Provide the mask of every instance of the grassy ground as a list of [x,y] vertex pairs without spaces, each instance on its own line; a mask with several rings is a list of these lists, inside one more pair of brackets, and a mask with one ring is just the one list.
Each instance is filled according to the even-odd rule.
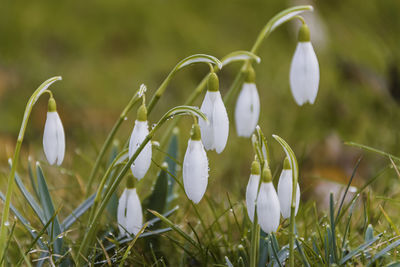
[[[396,18],[400,5],[397,0],[371,1],[313,1],[318,17],[306,18],[314,29],[313,42],[320,63],[321,80],[316,105],[299,108],[291,97],[288,80],[289,67],[296,43],[296,23],[290,23],[275,32],[260,49],[261,64],[255,66],[261,102],[260,124],[270,143],[273,175],[277,180],[284,155],[277,143],[271,138],[271,134],[279,134],[292,146],[299,160],[302,201],[297,226],[305,256],[312,265],[324,265],[341,260],[346,253],[367,242],[353,260],[342,264],[366,265],[379,251],[400,236],[398,211],[399,177],[389,157],[345,145],[344,140],[360,143],[397,155],[400,148],[398,119],[400,114],[399,106],[400,74],[398,66],[400,55],[398,51],[400,21]],[[235,50],[249,50],[262,26],[276,13],[294,3],[281,1],[158,1],[148,2],[132,1],[60,2],[44,1],[27,3],[2,1],[2,10],[6,10],[0,19],[0,118],[0,189],[5,194],[8,171],[7,159],[12,156],[25,104],[33,90],[44,80],[55,75],[63,75],[63,81],[52,86],[67,135],[67,156],[61,169],[42,164],[56,209],[60,208],[59,219],[63,219],[84,199],[88,175],[101,145],[121,111],[141,83],[145,83],[152,94],[174,65],[184,57],[197,53],[207,53],[219,58]],[[173,266],[180,262],[186,265],[224,264],[226,255],[236,267],[241,257],[245,265],[249,248],[250,228],[244,203],[245,188],[253,155],[250,140],[238,138],[232,126],[228,146],[222,154],[209,153],[210,177],[206,198],[198,206],[204,225],[179,188],[175,188],[178,197],[168,205],[170,209],[179,203],[179,209],[169,217],[202,248],[198,248],[173,231],[151,238],[138,240],[128,258],[131,264],[162,264],[161,259]],[[183,102],[208,71],[207,66],[195,66],[178,73],[149,119],[153,124],[168,109]],[[33,112],[22,151],[19,173],[25,184],[29,184],[27,158],[44,161],[41,143],[47,101],[41,99]],[[332,250],[330,209],[338,213],[341,195],[361,155],[361,160],[352,184],[360,194],[350,192],[350,197],[358,196],[353,208],[352,220],[348,209],[334,227],[337,247]],[[15,238],[10,245],[9,261],[14,265],[32,241],[19,221],[15,229]],[[138,189],[142,201],[151,193],[164,153],[155,149],[157,160]],[[178,161],[182,162],[190,127],[190,119],[183,119],[180,124]],[[221,92],[225,95],[239,67],[238,63],[221,71]],[[111,231],[116,235],[116,222],[111,212],[103,215],[98,235],[99,239]],[[85,220],[81,219],[64,239],[74,247],[79,245]],[[118,148],[122,147],[130,133],[135,115],[132,111],[118,134]],[[119,260],[127,245],[106,253],[97,242],[100,257],[95,261]],[[18,191],[12,203],[28,218],[33,218],[31,210]],[[283,222],[281,231],[277,233],[279,249],[287,243],[287,222]],[[376,266],[398,260],[396,250],[391,250],[389,255],[384,254]],[[266,242],[268,258],[273,261],[275,255]],[[329,191],[334,191],[334,208],[330,208]],[[40,231],[40,221],[32,219],[31,224]],[[300,251],[296,257],[298,264],[303,263]],[[41,253],[28,254],[33,260]],[[156,140],[162,139],[162,133],[156,135]],[[92,192],[101,178],[97,177]],[[362,189],[375,176],[374,182]],[[367,229],[371,223],[373,236]],[[232,112],[234,106],[228,106],[228,112]],[[195,104],[201,105],[201,96]],[[165,223],[156,225],[165,229]],[[101,172],[106,169],[105,159]],[[348,222],[350,231],[345,235]],[[105,236],[104,243],[110,245]]]

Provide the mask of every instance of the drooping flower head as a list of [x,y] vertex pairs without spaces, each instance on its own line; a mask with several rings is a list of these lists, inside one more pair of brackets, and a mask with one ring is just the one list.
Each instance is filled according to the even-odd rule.
[[307,25],[303,24],[300,29],[299,33],[298,42],[292,61],[290,71],[290,85],[292,93],[297,104],[300,106],[308,102],[312,105],[314,103],[318,92],[319,80],[319,66],[317,58],[310,40],[310,33]]
[[250,65],[245,73],[246,77],[236,103],[235,112],[235,118],[236,128],[238,136],[245,137],[250,137],[254,131],[258,123],[259,116],[260,112],[260,102],[258,92],[255,83],[255,73],[254,69]]
[[44,152],[49,164],[53,165],[55,163],[60,166],[63,161],[65,152],[65,136],[63,126],[60,118],[57,112],[55,99],[51,96],[48,102],[48,109],[47,116],[44,129],[43,140],[43,144]]
[[207,116],[209,122],[207,122],[201,118],[199,119],[199,123],[201,130],[201,136],[203,144],[206,150],[216,150],[217,153],[221,153],[224,149],[226,145],[229,133],[229,122],[227,112],[219,91],[219,82],[218,77],[215,73],[211,73],[208,78],[208,89],[207,91],[201,107],[201,111]]
[[129,176],[127,183],[127,188],[125,188],[119,200],[117,214],[117,218],[119,230],[122,235],[135,235],[139,232],[142,227],[143,223],[143,217],[141,203],[136,190],[134,186],[134,181],[133,177]]
[[[140,146],[143,141],[149,133],[147,117],[147,110],[144,103],[139,107],[137,114],[137,119],[134,126],[130,139],[129,146],[129,158],[132,158],[136,151]],[[134,161],[131,167],[132,174],[139,180],[144,177],[150,167],[152,155],[152,149],[151,142],[148,142],[138,156]]]
[[[293,178],[292,171],[290,165],[289,159],[286,157],[284,162],[284,166],[279,179],[278,186],[278,194],[280,205],[282,216],[284,218],[290,218],[291,206],[292,195],[293,189],[292,184],[293,186]],[[296,198],[295,215],[297,214],[300,200],[300,189],[298,183],[296,185]]]
[[191,137],[188,142],[188,146],[184,157],[183,166],[183,182],[186,195],[195,203],[199,203],[203,196],[206,190],[208,182],[208,161],[207,156],[201,141],[201,133],[199,125],[195,123],[192,129]]
[[262,180],[257,200],[257,211],[258,221],[260,226],[265,233],[271,233],[276,231],[279,225],[280,219],[280,206],[278,197],[274,187],[272,183],[272,178],[270,170],[267,166],[264,166],[261,176]]
[[246,199],[247,213],[252,223],[254,219],[255,202],[256,202],[259,183],[260,181],[260,174],[261,172],[260,167],[260,163],[256,160],[254,160],[251,167],[251,173],[246,190]]

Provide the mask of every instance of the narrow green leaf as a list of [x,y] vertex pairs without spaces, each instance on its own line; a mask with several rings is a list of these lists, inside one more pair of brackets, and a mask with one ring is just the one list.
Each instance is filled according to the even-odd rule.
[[386,157],[390,159],[390,158],[394,159],[398,161],[400,161],[400,158],[391,154],[378,149],[372,148],[372,147],[361,144],[360,144],[353,142],[345,142],[344,144],[346,145],[355,147],[368,151],[378,154],[379,154]]
[[373,231],[373,227],[371,224],[369,225],[368,226],[365,233],[365,241],[368,241],[373,239],[374,237]]
[[155,211],[149,210],[149,212],[153,213],[153,214],[170,227],[176,232],[180,235],[196,248],[200,251],[202,252],[202,249],[198,243],[194,240],[187,234],[184,232],[171,221],[167,218]]
[[[158,175],[154,186],[153,187],[152,193],[150,195],[144,202],[145,203],[144,208],[145,210],[149,209],[154,210],[160,213],[163,213],[166,206],[168,186],[168,175],[166,171],[164,170],[168,168],[168,167],[167,163],[163,163],[163,169],[161,169]],[[151,213],[147,213],[147,218],[148,220],[154,217]]]
[[15,180],[19,189],[37,216],[43,225],[47,222],[47,220],[44,215],[43,211],[39,205],[33,197],[26,188],[17,173],[15,173]]
[[[44,213],[44,215],[47,221],[54,216],[55,212],[54,207],[47,185],[42,168],[40,166],[39,162],[37,162],[36,166],[38,185],[40,200]],[[52,241],[54,241],[54,252],[59,255],[62,255],[62,246],[63,240],[60,236],[61,232],[61,228],[57,218],[57,216],[55,216],[53,221],[47,228],[50,237],[52,237]]]
[[330,193],[330,215],[331,233],[331,238],[332,236],[331,243],[332,241],[331,247],[333,251],[333,256],[332,254],[335,263],[339,262],[338,261],[337,251],[336,238],[336,227],[335,223],[334,206],[333,193]]
[[28,161],[28,172],[32,188],[33,188],[36,198],[39,199],[39,195],[36,180],[36,176],[35,178],[34,172],[31,165],[31,159],[29,156]]
[[87,199],[76,208],[71,214],[67,216],[62,223],[61,227],[62,231],[64,231],[68,230],[73,223],[90,208],[93,204],[96,193],[95,193]]
[[[36,239],[37,235],[35,231],[30,224],[28,220],[24,218],[18,210],[11,204],[10,207],[11,210],[18,219],[33,238]],[[41,249],[46,250],[47,248],[41,240],[38,240],[38,244]],[[3,193],[1,191],[0,194],[0,198],[4,201],[5,201],[5,197]]]
[[[368,264],[367,266],[369,266],[371,265],[380,258],[382,257],[391,250],[395,248],[400,245],[400,239],[396,241],[387,246],[374,255],[374,256]],[[378,238],[377,236],[376,238]]]
[[146,229],[147,225],[148,224],[144,224],[144,225],[135,236],[131,243],[129,245],[127,249],[126,249],[124,254],[120,262],[119,267],[125,266],[124,265],[124,264],[128,256],[130,251],[136,242],[137,240],[144,231]]
[[380,234],[379,236],[377,236],[372,239],[367,241],[349,253],[342,258],[339,263],[341,265],[345,264],[347,261],[354,257],[358,254],[363,251],[367,248],[369,247],[374,243],[380,238]]
[[298,250],[302,261],[304,266],[308,267],[312,267],[311,266],[302,248],[302,247],[297,238],[295,240],[297,248],[297,250]]
[[167,161],[168,167],[168,171],[170,174],[168,174],[168,184],[167,199],[167,203],[166,205],[168,209],[175,197],[174,195],[174,191],[175,179],[170,175],[177,176],[178,166],[177,162],[179,150],[179,128],[175,127],[177,128],[174,128],[172,137],[169,145],[168,152],[169,157],[164,158],[166,163]]

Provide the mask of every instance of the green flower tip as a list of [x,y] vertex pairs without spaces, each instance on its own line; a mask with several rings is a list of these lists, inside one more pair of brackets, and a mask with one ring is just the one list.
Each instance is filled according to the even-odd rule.
[[301,27],[299,31],[298,40],[300,42],[309,42],[310,40],[310,32],[308,27],[307,24],[304,23]]
[[207,84],[208,86],[208,91],[218,91],[219,89],[219,80],[217,75],[214,72],[209,75]]
[[126,187],[129,189],[131,189],[135,188],[135,184],[134,177],[130,175],[127,177]]
[[140,121],[147,121],[147,109],[145,105],[143,103],[139,108],[137,112],[137,120]]
[[291,169],[291,167],[288,157],[286,157],[284,161],[283,168],[283,169],[287,170]]
[[270,170],[269,167],[264,166],[262,173],[262,182],[267,183],[272,181],[272,175]]
[[261,171],[260,164],[257,160],[255,160],[252,162],[251,169],[251,174],[254,175],[260,175]]
[[56,102],[54,98],[52,97],[51,96],[48,102],[48,111],[51,112],[56,112]]
[[250,64],[249,67],[246,69],[245,74],[245,82],[248,83],[255,83],[255,73],[254,69]]
[[191,131],[191,140],[195,140],[197,141],[201,140],[201,135],[200,126],[196,123],[195,125],[194,123]]

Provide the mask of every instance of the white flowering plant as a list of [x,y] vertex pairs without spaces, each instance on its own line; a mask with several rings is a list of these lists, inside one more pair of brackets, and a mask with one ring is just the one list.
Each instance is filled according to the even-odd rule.
[[[375,235],[371,224],[365,228],[365,239],[355,247],[350,245],[350,222],[354,209],[354,204],[364,187],[348,202],[344,202],[352,181],[353,175],[338,206],[330,195],[328,216],[320,218],[315,214],[317,231],[311,237],[306,226],[296,223],[298,216],[303,216],[302,224],[307,224],[305,213],[313,207],[302,207],[301,197],[300,168],[294,151],[284,139],[277,135],[272,135],[283,150],[285,156],[281,168],[272,165],[268,141],[259,125],[262,108],[257,83],[255,66],[262,60],[256,55],[264,40],[283,24],[295,20],[301,23],[296,46],[289,72],[290,88],[296,105],[313,104],[317,98],[320,77],[318,60],[311,43],[310,31],[301,13],[314,10],[311,6],[295,6],[277,14],[263,27],[250,51],[234,51],[221,59],[205,54],[196,54],[183,59],[171,71],[154,93],[150,93],[144,84],[137,90],[123,110],[100,150],[88,175],[84,199],[63,221],[59,213],[62,206],[55,207],[47,182],[45,163],[28,161],[28,175],[31,182],[32,193],[24,182],[17,166],[23,160],[20,153],[31,112],[40,97],[48,95],[48,110],[43,133],[43,152],[49,165],[62,166],[67,146],[62,119],[64,115],[57,112],[55,84],[62,77],[54,77],[47,80],[33,93],[26,106],[10,167],[6,188],[0,195],[4,203],[0,232],[0,265],[5,266],[46,266],[125,266],[161,266],[182,264],[180,266],[348,266],[360,263],[376,266],[385,261],[386,253],[400,244],[398,239],[371,253],[372,246],[381,238],[381,234]],[[215,152],[217,157],[223,157],[227,144],[235,138],[229,128],[235,128],[238,137],[246,138],[254,151],[249,173],[249,179],[241,201],[233,203],[227,193],[228,208],[217,203],[207,192],[211,179],[217,179],[208,155]],[[210,69],[183,105],[173,106],[155,121],[150,115],[163,96],[176,73],[194,64],[206,64]],[[242,62],[241,66],[227,93],[221,94],[219,72],[232,62]],[[132,109],[136,109],[130,136],[123,146],[114,145],[119,129]],[[11,203],[16,185],[36,218],[28,217]],[[30,241],[21,248],[14,235],[16,227],[23,228]],[[186,140],[183,159],[179,157],[179,134],[184,131],[190,132],[190,137]],[[152,180],[153,185],[148,196],[142,195],[139,185],[147,180]],[[192,124],[177,126],[181,116],[187,116]],[[194,211],[196,223],[188,220],[185,209]],[[209,208],[214,218],[205,218],[201,205]],[[20,248],[16,260],[11,256],[12,246]],[[157,168],[158,174],[154,177],[148,173],[151,167]],[[195,101],[204,96],[200,107],[194,106]],[[391,155],[383,154],[393,160],[400,160]],[[111,155],[109,161],[104,165],[106,155]],[[232,110],[233,119],[228,118]],[[344,228],[339,222],[346,222]]]

